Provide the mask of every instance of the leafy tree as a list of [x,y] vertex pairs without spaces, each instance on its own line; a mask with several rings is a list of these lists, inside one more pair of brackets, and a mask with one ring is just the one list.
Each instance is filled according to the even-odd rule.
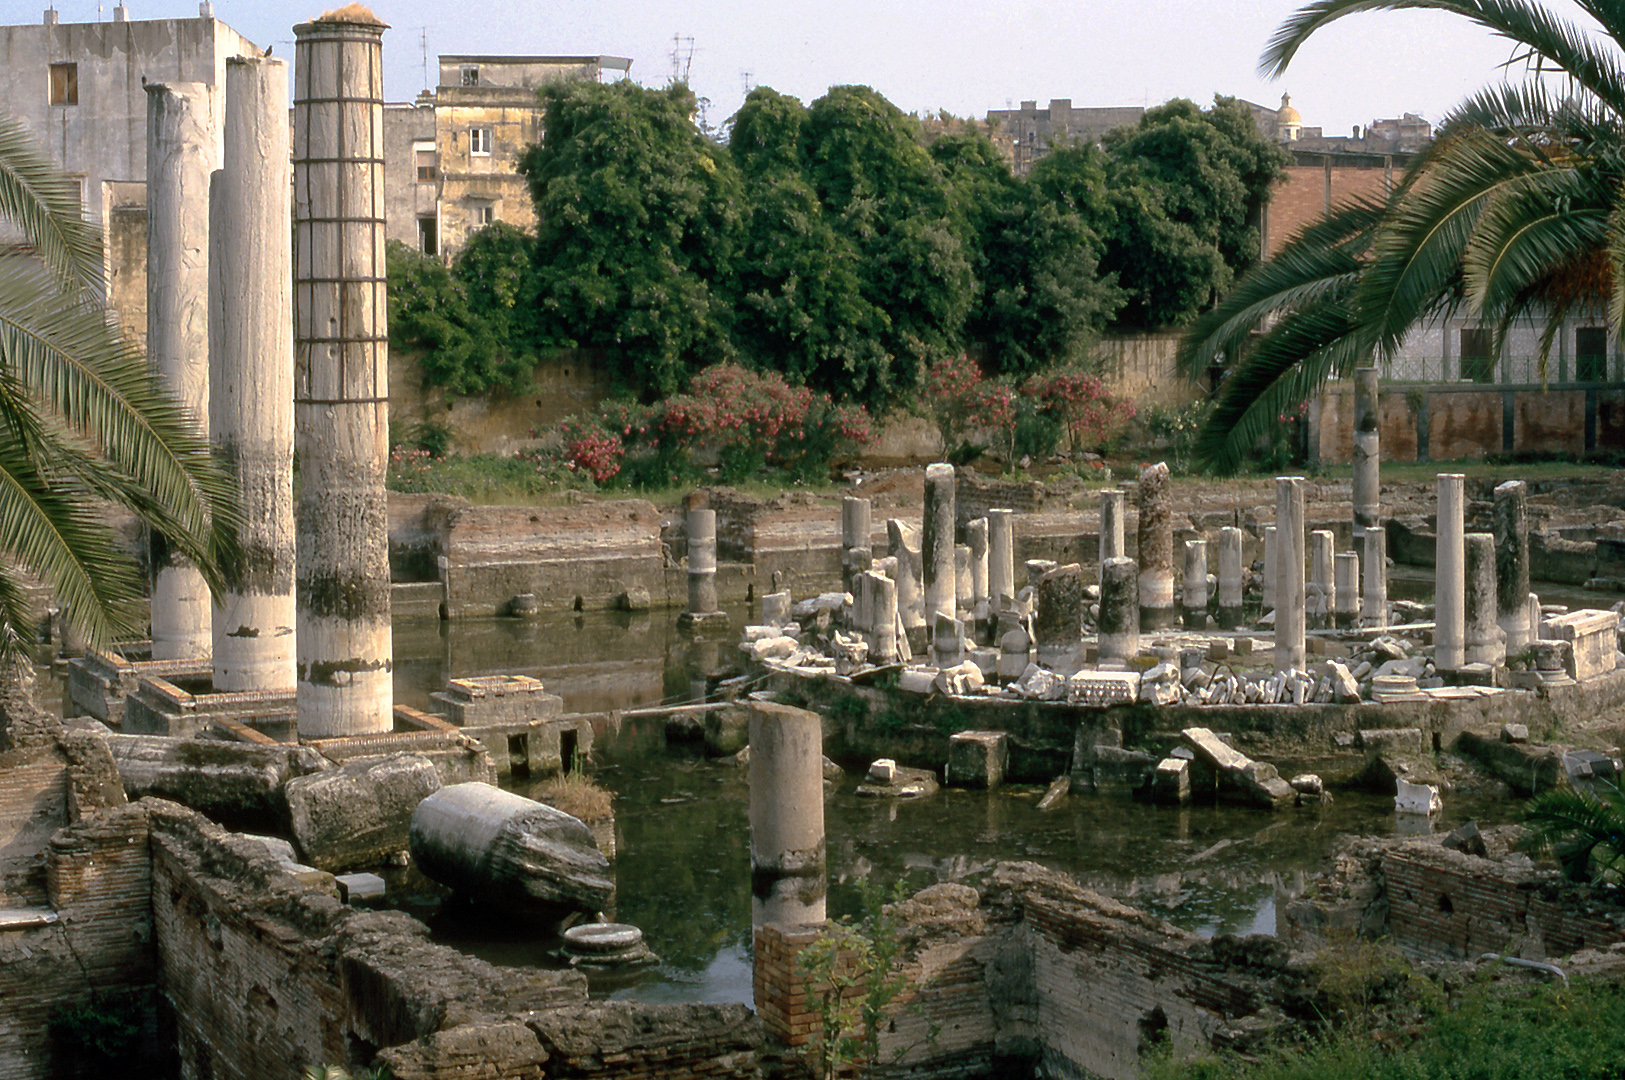
[[802,130],[808,114],[799,101],[766,88],[753,90],[734,119],[729,149],[744,182],[744,233],[737,271],[732,280],[736,340],[743,358],[759,367],[776,368],[789,378],[849,398],[874,401],[889,377],[890,359],[880,342],[888,318],[863,293],[856,242],[833,227],[809,178],[802,152]]
[[620,379],[632,390],[650,397],[678,390],[689,372],[732,354],[727,288],[719,288],[739,254],[741,184],[730,156],[704,138],[692,122],[696,97],[680,83],[655,91],[622,81],[608,84],[581,82],[553,84],[540,91],[546,112],[543,143],[529,148],[520,163],[537,209],[539,223],[536,249],[538,333],[555,344],[611,347],[621,354]]
[[870,401],[915,386],[922,361],[956,352],[975,291],[970,259],[952,217],[941,171],[923,145],[918,123],[867,86],[838,86],[809,106],[803,129],[803,152],[813,185],[837,233],[855,244],[863,298],[886,318],[878,328],[878,343],[891,360],[889,369],[876,378]]
[[[487,229],[476,233],[452,269],[393,240],[386,247],[391,342],[395,348],[421,350],[420,360],[425,382],[457,395],[479,394],[498,386],[518,393],[532,384],[535,360],[519,328],[523,323],[514,310],[529,278],[528,264],[516,282],[500,251],[513,229],[486,240]],[[473,289],[462,277],[466,267],[474,280]]]
[[[108,503],[130,510],[200,568],[212,587],[220,587],[237,519],[230,482],[213,463],[193,417],[156,389],[143,352],[120,332],[102,301],[102,237],[82,216],[77,185],[63,178],[18,120],[0,115],[0,215],[20,231],[32,253],[14,248],[0,255],[0,554],[50,585],[87,641],[95,646],[138,630],[132,606],[144,590],[139,574],[106,525]],[[28,611],[14,576],[0,573],[0,649],[11,651],[19,646]]]
[[966,321],[965,337],[984,346],[992,370],[1022,375],[1060,361],[1079,359],[1087,346],[1121,306],[1124,298],[1111,275],[1101,275],[1098,262],[1104,245],[1083,215],[1060,199],[1048,199],[1036,184],[1019,182],[985,135],[973,130],[938,138],[929,149],[946,174],[951,204],[971,261],[978,289]]
[[1260,211],[1289,159],[1285,151],[1263,136],[1247,108],[1234,99],[1219,96],[1207,111],[1187,100],[1176,99],[1144,113],[1137,125],[1107,134],[1108,176],[1115,221],[1103,266],[1116,273],[1129,296],[1122,320],[1132,325],[1151,327],[1186,321],[1228,291],[1235,278],[1258,262]]
[[[1625,16],[1616,5],[1584,0],[1579,5],[1595,25],[1574,25],[1524,0],[1387,0],[1319,0],[1299,10],[1275,33],[1261,64],[1279,74],[1316,29],[1349,14],[1377,8],[1419,7],[1458,14],[1512,41],[1534,77],[1520,85],[1507,83],[1470,96],[1441,124],[1436,141],[1411,164],[1401,184],[1382,206],[1358,206],[1306,231],[1215,311],[1193,326],[1181,346],[1180,363],[1186,372],[1200,371],[1215,355],[1238,358],[1197,449],[1208,462],[1233,466],[1285,405],[1326,378],[1393,355],[1411,327],[1424,320],[1463,313],[1492,328],[1497,352],[1512,321],[1530,315],[1547,318],[1543,357],[1566,313],[1590,306],[1606,308],[1616,336],[1625,316],[1625,69]],[[1552,93],[1539,76],[1556,73],[1567,77],[1563,94]],[[1273,324],[1251,350],[1251,335]]]

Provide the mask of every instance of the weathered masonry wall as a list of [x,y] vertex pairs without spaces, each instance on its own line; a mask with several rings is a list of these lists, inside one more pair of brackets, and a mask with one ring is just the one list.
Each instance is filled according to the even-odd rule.
[[[1625,388],[1617,386],[1490,387],[1467,385],[1384,387],[1379,396],[1380,442],[1385,460],[1422,462],[1457,460],[1491,453],[1580,455],[1584,453],[1625,451]],[[1351,384],[1327,387],[1310,412],[1310,455],[1314,464],[1343,464],[1351,462],[1354,396]]]

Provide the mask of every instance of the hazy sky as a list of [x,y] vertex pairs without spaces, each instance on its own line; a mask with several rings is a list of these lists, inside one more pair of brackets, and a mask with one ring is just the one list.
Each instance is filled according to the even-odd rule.
[[[1014,0],[977,4],[916,0],[706,0],[680,4],[626,0],[378,0],[373,9],[393,28],[385,37],[387,98],[408,101],[425,87],[425,34],[431,84],[437,54],[601,54],[631,57],[634,80],[656,86],[671,78],[675,35],[695,91],[712,102],[708,118],[716,124],[739,107],[747,80],[810,101],[836,83],[870,84],[907,112],[945,110],[960,116],[1067,97],[1079,106],[1149,105],[1180,95],[1207,104],[1217,92],[1275,106],[1286,89],[1308,125],[1346,135],[1352,126],[1412,110],[1435,122],[1466,93],[1499,78],[1510,46],[1456,19],[1429,12],[1381,12],[1355,16],[1318,33],[1281,81],[1264,82],[1255,69],[1266,40],[1300,0],[1087,0]],[[291,24],[321,13],[281,0],[215,0],[215,14],[254,41],[292,57]],[[128,0],[132,19],[196,16],[197,0]],[[45,7],[39,0],[0,0],[5,23],[36,22]],[[99,7],[93,0],[58,0],[61,21],[95,21]],[[111,20],[113,5],[107,2],[99,17]]]

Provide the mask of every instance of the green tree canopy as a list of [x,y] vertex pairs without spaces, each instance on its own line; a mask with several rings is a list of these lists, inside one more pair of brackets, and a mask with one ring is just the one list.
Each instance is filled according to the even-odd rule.
[[1259,261],[1260,213],[1289,159],[1285,151],[1262,135],[1246,105],[1220,95],[1207,111],[1179,98],[1147,111],[1137,124],[1106,135],[1107,170],[1113,220],[1103,267],[1115,272],[1128,297],[1121,321],[1147,328],[1183,322],[1222,298],[1237,277]]
[[689,372],[733,354],[725,282],[738,256],[741,223],[740,182],[731,158],[703,137],[692,121],[697,101],[685,85],[651,90],[624,80],[612,83],[576,82],[552,84],[540,91],[546,112],[543,143],[530,148],[520,161],[539,215],[536,250],[538,334],[556,344],[613,347],[624,359],[619,375],[626,388],[647,396],[677,391]]

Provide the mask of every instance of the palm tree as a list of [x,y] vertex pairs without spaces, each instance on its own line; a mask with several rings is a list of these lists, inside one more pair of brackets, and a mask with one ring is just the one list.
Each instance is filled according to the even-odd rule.
[[[1314,31],[1346,15],[1377,9],[1422,8],[1458,14],[1513,42],[1530,78],[1487,89],[1465,100],[1441,123],[1435,142],[1413,162],[1384,204],[1353,203],[1303,231],[1185,334],[1180,351],[1181,370],[1193,378],[1217,355],[1235,358],[1233,374],[1221,390],[1196,446],[1199,461],[1232,469],[1278,415],[1307,397],[1328,377],[1391,358],[1411,328],[1431,319],[1466,313],[1489,328],[1497,352],[1514,321],[1533,316],[1545,318],[1541,366],[1565,313],[1584,307],[1605,307],[1616,335],[1625,316],[1625,68],[1625,5],[1605,0],[1579,0],[1578,6],[1596,25],[1582,29],[1525,0],[1319,0],[1299,10],[1276,32],[1261,61],[1261,71],[1279,75]],[[1561,91],[1550,89],[1553,76],[1561,76]]]
[[[0,560],[48,584],[88,644],[101,645],[139,630],[132,607],[143,591],[137,567],[120,546],[106,521],[109,507],[123,507],[170,540],[216,587],[235,523],[229,482],[214,464],[191,416],[157,389],[141,349],[122,334],[102,301],[102,244],[99,231],[83,219],[77,186],[63,177],[17,119],[0,114],[0,223],[9,223],[23,244],[0,250]],[[0,571],[0,653],[14,656],[25,638],[26,608],[16,573]]]
[[1600,777],[1591,782],[1591,790],[1553,789],[1539,795],[1528,804],[1524,821],[1532,829],[1527,847],[1536,851],[1552,850],[1570,879],[1618,885],[1625,881],[1625,794],[1617,783]]

